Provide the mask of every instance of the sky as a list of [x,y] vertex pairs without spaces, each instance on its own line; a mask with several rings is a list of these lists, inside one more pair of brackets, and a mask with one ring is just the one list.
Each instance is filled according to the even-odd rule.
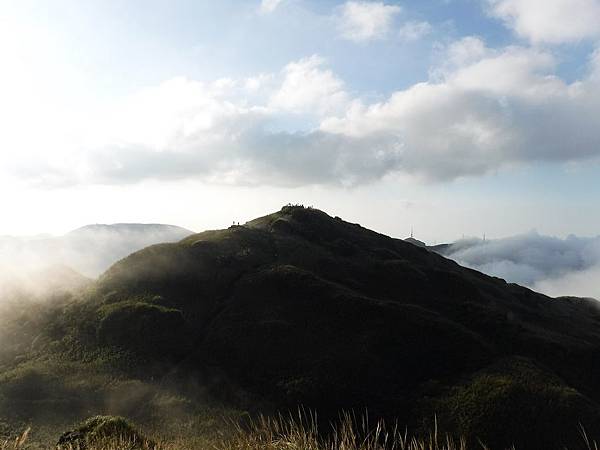
[[416,237],[433,244],[468,236],[498,238],[536,231],[545,236],[600,235],[600,121],[600,0],[422,0],[416,1],[234,0],[100,0],[0,1],[0,235],[61,234],[85,224],[125,222],[170,223],[198,231],[223,227],[277,210],[286,203],[303,203],[393,236],[406,237],[413,227]]

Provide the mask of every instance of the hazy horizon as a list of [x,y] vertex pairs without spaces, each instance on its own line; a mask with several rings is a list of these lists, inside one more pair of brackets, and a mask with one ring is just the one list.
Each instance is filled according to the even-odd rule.
[[600,114],[599,73],[600,4],[595,0],[505,0],[343,1],[284,0],[200,2],[183,0],[172,2],[47,2],[27,0],[0,2],[0,44],[4,69],[0,74],[1,118],[0,187],[4,193],[0,235],[61,234],[88,223],[170,223],[194,230],[217,228],[275,211],[288,202],[311,205],[390,235],[407,236],[413,227],[419,238],[431,243],[452,241],[464,236],[506,237],[533,230],[547,236],[594,236],[600,233],[600,210],[595,206],[600,187],[597,178],[600,137],[595,118]]
[[[497,238],[465,237],[443,243],[450,245],[441,251],[443,255],[454,260],[462,265],[513,283],[517,283],[553,297],[572,296],[600,298],[600,287],[597,282],[600,271],[600,236],[590,237],[581,237],[570,235],[563,239],[553,236],[542,235],[535,231]],[[176,242],[192,233],[201,232],[206,230],[190,230],[171,224],[116,223],[112,224],[90,224],[62,235],[0,236],[0,265],[8,279],[50,269],[56,266],[66,266],[90,278],[96,278],[118,260],[149,245],[167,242]],[[391,236],[402,240],[407,236]],[[441,244],[433,242],[424,242],[428,245]],[[10,267],[18,267],[18,273]]]

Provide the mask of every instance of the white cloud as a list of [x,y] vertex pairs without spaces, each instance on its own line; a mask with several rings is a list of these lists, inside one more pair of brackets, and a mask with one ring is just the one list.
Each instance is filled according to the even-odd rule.
[[395,16],[400,13],[402,9],[398,6],[394,5],[388,5],[381,2],[348,1],[339,9],[338,26],[340,33],[343,38],[357,42],[363,42],[371,40],[384,38],[389,32]]
[[268,14],[274,12],[277,8],[282,2],[282,0],[261,0],[261,5],[260,3],[259,11],[264,14]]
[[598,281],[600,278],[600,264],[585,270],[572,272],[555,279],[550,278],[541,280],[531,287],[535,290],[555,297],[562,296],[567,296],[590,297],[600,300],[600,285]]
[[446,51],[446,61],[455,68],[474,63],[484,58],[489,52],[483,40],[474,36],[468,36],[451,44]]
[[415,41],[420,39],[430,33],[432,29],[431,25],[425,21],[418,22],[410,21],[403,24],[400,28],[398,34],[401,39],[405,41]]
[[272,96],[270,102],[271,107],[297,113],[316,113],[320,115],[337,111],[347,103],[349,97],[344,90],[344,83],[330,70],[324,68],[325,60],[316,55],[289,64],[283,69],[284,78],[282,84]]
[[535,43],[545,42],[555,44],[566,42],[574,42],[586,39],[594,39],[600,37],[600,0],[487,0],[492,15],[501,19],[519,35],[530,40]]
[[259,74],[245,79],[224,78],[209,83],[178,77],[142,91],[78,121],[80,130],[70,142],[56,144],[41,133],[36,140],[53,144],[52,151],[29,150],[26,139],[21,149],[17,135],[10,137],[16,151],[0,153],[2,174],[46,185],[92,184],[96,183],[119,184],[143,180],[192,178],[211,182],[254,185],[363,184],[397,173],[438,181],[483,174],[503,167],[537,161],[581,161],[600,156],[600,133],[595,119],[600,116],[600,67],[598,53],[590,56],[588,75],[569,85],[555,75],[557,62],[552,53],[540,49],[514,46],[491,50],[479,39],[471,36],[448,46],[443,64],[433,70],[430,79],[393,93],[385,100],[371,104],[351,95],[340,78],[316,55],[287,64],[280,72]]
[[598,276],[600,272],[600,237],[592,238],[581,238],[570,236],[564,239],[540,235],[534,232],[502,239],[483,241],[478,239],[458,241],[449,248],[444,254],[464,265],[488,274],[506,279],[507,281],[522,284],[552,296],[575,295],[585,297],[595,297],[600,299],[600,285]]
[[16,167],[18,177],[46,185],[82,183],[120,184],[136,182],[146,179],[174,179],[189,178],[222,184],[295,186],[314,183],[357,184],[376,179],[385,174],[389,167],[394,167],[394,150],[380,138],[356,140],[301,127],[276,131],[287,116],[307,116],[318,122],[321,116],[345,109],[348,97],[343,88],[343,82],[324,66],[324,60],[316,55],[289,64],[278,74],[264,74],[245,80],[221,79],[209,84],[180,77],[143,90],[97,114],[82,133],[87,138],[78,151],[70,154],[63,165],[57,166],[42,158],[34,166],[29,159]]
[[259,75],[247,78],[244,82],[246,89],[251,92],[256,92],[262,89],[266,86],[273,81],[274,77],[273,74],[259,74]]
[[545,160],[574,160],[597,155],[600,144],[600,137],[593,118],[600,114],[600,86],[593,76],[569,85],[553,75],[555,61],[551,54],[530,48],[510,47],[500,50],[492,50],[481,46],[478,40],[470,39],[450,47],[449,65],[436,72],[436,80],[417,84],[405,90],[396,92],[386,101],[368,105],[354,103],[343,118],[332,117],[322,121],[322,131],[360,138],[379,136],[395,137],[403,149],[399,170],[419,174],[431,179],[450,179],[471,174],[480,174],[499,167],[524,161]]

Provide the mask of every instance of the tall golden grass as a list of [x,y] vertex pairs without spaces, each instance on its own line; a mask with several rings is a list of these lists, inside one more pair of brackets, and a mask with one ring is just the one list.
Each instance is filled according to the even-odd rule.
[[[80,446],[55,447],[59,450],[466,450],[470,448],[464,439],[454,439],[447,435],[440,435],[436,427],[425,437],[417,438],[408,436],[406,432],[396,427],[389,428],[381,421],[370,427],[366,418],[357,421],[351,414],[345,414],[337,425],[325,436],[319,431],[316,416],[301,414],[295,416],[261,417],[244,425],[234,424],[235,431],[232,435],[201,446],[194,445],[192,440],[183,438],[175,442],[137,442],[121,437],[106,438]],[[26,450],[31,429],[27,429],[22,435],[14,439],[0,442],[0,450]],[[599,450],[597,443],[590,441],[582,427],[581,432],[583,442],[588,450]],[[490,450],[480,442],[479,449]]]
[[373,426],[369,425],[368,417],[364,416],[359,420],[350,414],[344,414],[337,426],[333,427],[330,433],[322,434],[318,428],[316,417],[312,415],[306,415],[301,412],[296,416],[261,417],[247,427],[237,426],[237,431],[232,439],[216,447],[217,450],[371,450],[467,450],[466,442],[462,439],[456,441],[449,436],[440,436],[436,428],[425,438],[418,439],[409,437],[406,431],[402,431],[396,426],[388,428],[383,421],[379,421]]
[[24,448],[27,442],[31,429],[27,428],[21,435],[17,437],[12,440],[0,441],[0,450],[15,450]]

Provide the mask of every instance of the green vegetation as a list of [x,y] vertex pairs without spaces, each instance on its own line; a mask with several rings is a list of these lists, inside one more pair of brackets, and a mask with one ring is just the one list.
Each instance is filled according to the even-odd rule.
[[[523,448],[532,448],[539,447],[552,448],[557,441],[576,442],[580,436],[581,425],[590,430],[597,430],[600,425],[600,413],[595,405],[574,389],[567,386],[561,380],[524,358],[513,358],[502,360],[475,374],[466,382],[453,387],[445,394],[436,399],[435,404],[432,408],[436,409],[441,417],[449,422],[442,427],[453,430],[461,435],[474,437],[485,436],[487,444],[494,448],[505,448],[518,441]],[[582,423],[582,417],[587,421]]]
[[146,303],[139,301],[133,300],[101,306],[98,310],[101,317],[97,328],[98,341],[103,345],[119,345],[126,343],[129,348],[140,353],[149,352],[153,354],[179,356],[181,352],[179,347],[181,341],[186,337],[182,335],[185,328],[185,321],[180,310],[169,308],[159,305]]
[[[239,226],[193,235],[178,243],[150,246],[116,263],[94,283],[81,283],[77,289],[54,290],[42,296],[23,290],[14,290],[9,301],[3,301],[0,329],[0,437],[32,426],[29,443],[49,442],[68,429],[85,417],[115,415],[133,419],[156,442],[178,443],[179,448],[211,448],[215,442],[252,450],[253,439],[265,448],[337,448],[329,425],[343,411],[369,411],[374,429],[380,418],[427,441],[436,416],[439,435],[465,436],[463,446],[476,449],[480,440],[495,449],[514,445],[526,449],[578,448],[580,422],[593,440],[600,437],[600,311],[572,298],[553,299],[462,267],[427,250],[365,229],[313,209],[290,205],[280,211]],[[300,405],[319,413],[313,423],[273,422],[266,419],[249,429],[244,418],[273,417],[279,411],[294,411]],[[397,448],[422,448],[405,441],[390,431]],[[338,439],[350,432],[344,423],[338,427]],[[242,428],[235,433],[230,423],[242,421]]]
[[125,419],[121,417],[109,416],[96,416],[88,419],[75,429],[67,432],[62,435],[58,441],[58,448],[88,448],[92,446],[102,446],[106,442],[117,440],[129,443],[127,447],[131,450],[141,449],[155,447],[155,443],[145,437],[137,430]]

